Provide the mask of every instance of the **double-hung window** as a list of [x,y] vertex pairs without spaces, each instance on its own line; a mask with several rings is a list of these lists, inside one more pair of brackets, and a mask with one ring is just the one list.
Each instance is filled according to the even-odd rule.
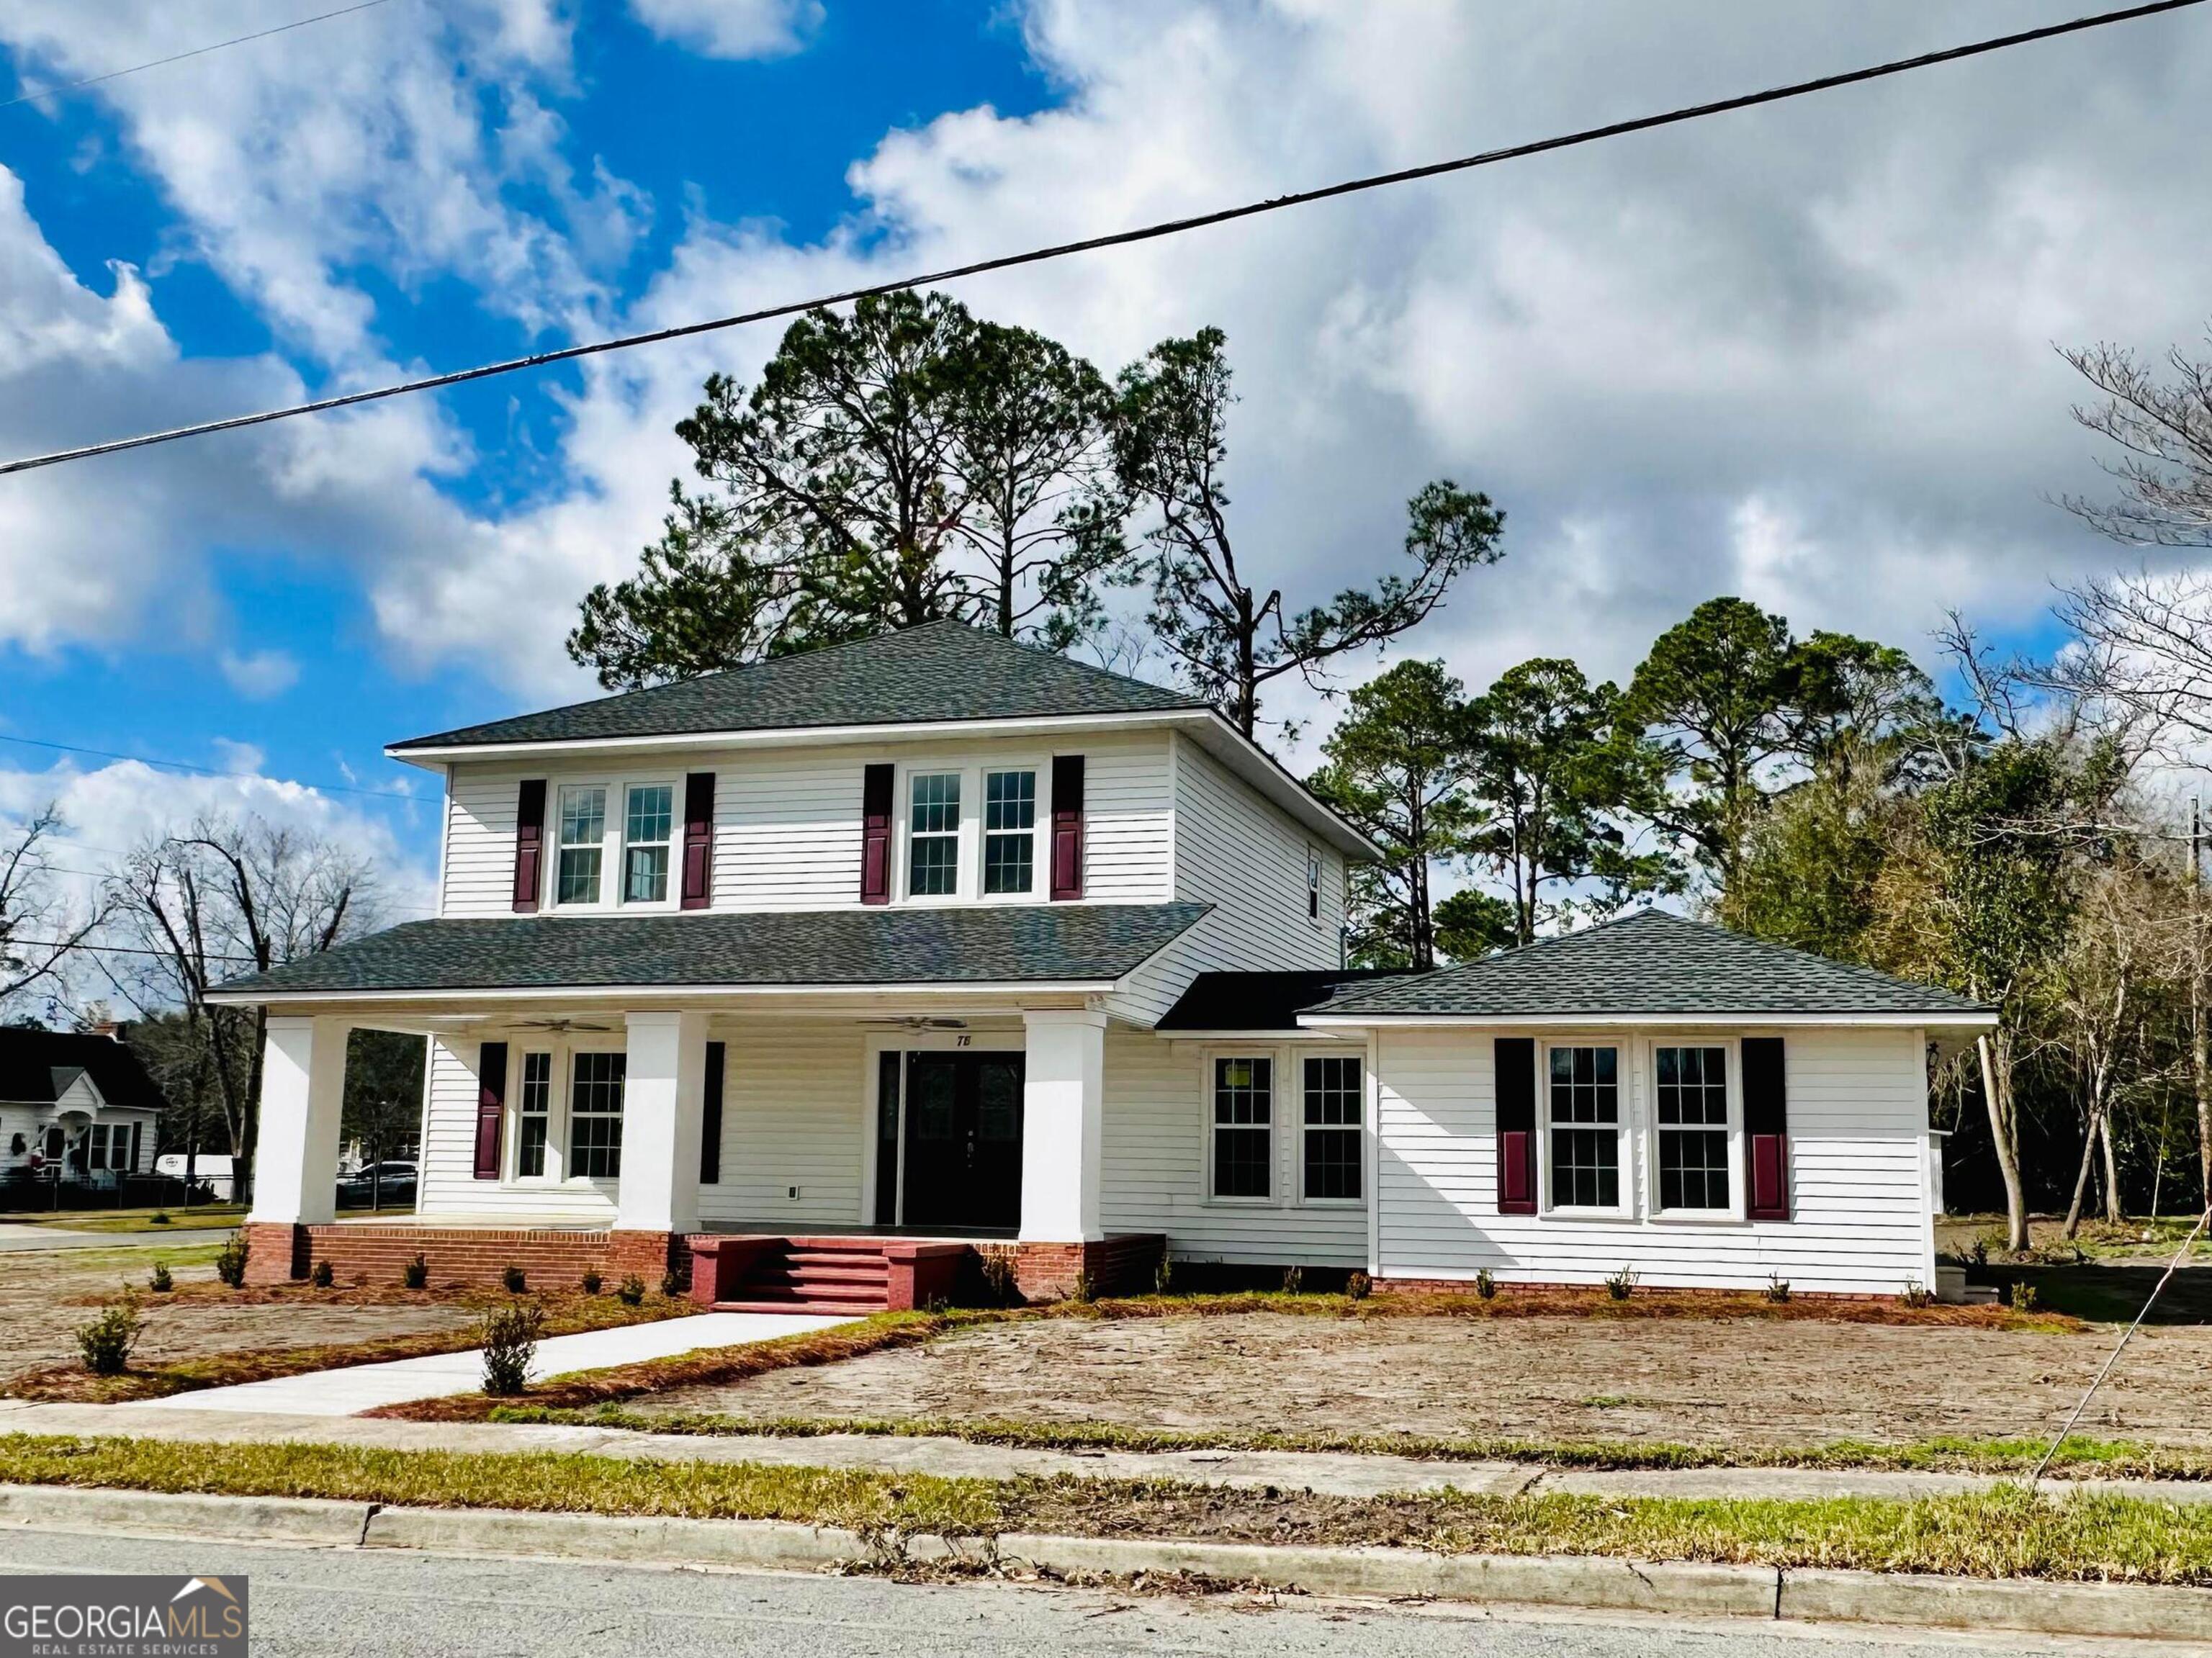
[[518,1178],[536,1179],[545,1176],[552,1106],[553,1054],[544,1050],[523,1054],[517,1112],[515,1175]]
[[1618,1209],[1620,1206],[1619,1049],[1610,1046],[1560,1046],[1549,1048],[1547,1086],[1550,1155],[1550,1202],[1554,1208]]
[[987,895],[1027,894],[1032,890],[1036,858],[1036,772],[1024,769],[988,771],[984,774],[985,798],[982,891]]
[[1273,1060],[1267,1056],[1220,1056],[1213,1060],[1212,1094],[1212,1195],[1220,1199],[1266,1199],[1273,1197]]
[[556,904],[593,905],[599,902],[605,830],[606,789],[598,786],[569,786],[561,790],[556,896]]
[[1303,1192],[1309,1200],[1357,1200],[1363,1196],[1361,1181],[1362,1061],[1353,1056],[1309,1056],[1304,1060]]
[[910,779],[908,836],[908,893],[914,896],[952,896],[958,892],[961,786],[960,773],[919,773]]
[[1658,1207],[1662,1210],[1726,1211],[1730,1208],[1727,1048],[1720,1046],[1670,1046],[1656,1048],[1654,1057]]
[[580,1178],[617,1179],[620,1174],[622,1128],[627,1054],[623,1052],[582,1051],[574,1054],[569,1119],[571,1174]]
[[672,785],[663,783],[628,786],[624,829],[623,901],[626,903],[659,903],[667,900],[672,828]]

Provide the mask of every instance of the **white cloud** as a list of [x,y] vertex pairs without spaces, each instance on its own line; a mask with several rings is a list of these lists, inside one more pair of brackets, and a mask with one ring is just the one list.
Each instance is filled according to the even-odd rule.
[[266,762],[265,750],[250,743],[218,736],[210,740],[222,761],[224,770],[233,775],[254,775],[259,774]]
[[640,21],[659,36],[704,55],[729,60],[781,57],[800,50],[825,15],[820,0],[632,0],[631,9]]
[[301,671],[297,659],[283,650],[274,648],[248,652],[224,650],[217,659],[224,677],[240,695],[260,701],[282,695],[297,683]]

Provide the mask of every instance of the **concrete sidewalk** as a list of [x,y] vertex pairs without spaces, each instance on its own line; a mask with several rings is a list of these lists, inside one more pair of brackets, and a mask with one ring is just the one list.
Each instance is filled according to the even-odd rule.
[[[1906,1498],[1978,1491],[2003,1482],[1996,1477],[1960,1473],[1789,1469],[1562,1470],[1504,1461],[1457,1462],[1355,1454],[1268,1452],[1083,1453],[977,1444],[947,1437],[832,1435],[808,1437],[656,1434],[580,1425],[411,1422],[373,1418],[195,1409],[188,1394],[130,1405],[40,1404],[0,1400],[0,1433],[119,1435],[189,1442],[324,1443],[392,1448],[514,1453],[553,1451],[669,1461],[743,1462],[990,1479],[1059,1476],[1180,1481],[1294,1490],[1355,1497],[1456,1489],[1471,1494],[1507,1496],[1535,1491],[1613,1497],[1808,1499],[1840,1497]],[[2212,1503],[2212,1481],[2046,1479],[2049,1491],[2093,1491],[2180,1503]]]
[[78,1249],[185,1248],[206,1244],[219,1244],[228,1240],[236,1229],[231,1226],[214,1229],[179,1226],[129,1232],[82,1230],[0,1221],[0,1253],[75,1250]]
[[[446,1354],[336,1369],[182,1394],[129,1407],[149,1412],[343,1418],[384,1406],[477,1390],[483,1381],[483,1349],[471,1349]],[[700,1349],[734,1346],[810,1333],[851,1321],[848,1318],[816,1315],[709,1313],[541,1339],[529,1372],[532,1380],[666,1357]]]

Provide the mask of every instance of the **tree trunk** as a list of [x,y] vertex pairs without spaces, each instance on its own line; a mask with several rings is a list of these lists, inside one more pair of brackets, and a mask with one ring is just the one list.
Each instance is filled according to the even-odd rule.
[[2010,1085],[2008,1049],[2001,1054],[1997,1050],[2003,1044],[2002,1035],[1995,1042],[1986,1032],[1977,1038],[1977,1049],[1991,1128],[1993,1146],[2006,1192],[2008,1216],[2008,1248],[2015,1254],[2026,1251],[2029,1244],[2027,1214],[2019,1163]]
[[2101,1113],[2093,1110],[2087,1123],[2084,1143],[2065,1222],[2064,1236],[2070,1241],[2076,1237],[2081,1218],[2086,1194],[2101,1126]]
[[2125,1218],[2120,1195],[2111,1112],[2109,1108],[2104,1114],[2100,1128],[2099,1137],[2102,1145],[2105,1193],[2105,1218],[2108,1223],[2118,1224]]

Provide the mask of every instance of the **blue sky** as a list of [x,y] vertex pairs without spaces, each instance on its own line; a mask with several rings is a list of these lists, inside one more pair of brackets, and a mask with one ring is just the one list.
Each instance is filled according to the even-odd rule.
[[[1905,0],[1757,15],[1717,0],[1568,0],[1547,8],[1283,0],[392,0],[369,10],[0,112],[0,449],[15,454],[758,303],[1519,138],[2070,15],[2058,0]],[[2047,647],[2051,587],[2130,560],[2049,504],[2100,481],[2053,344],[2111,337],[2154,351],[2202,336],[2212,207],[2196,112],[2212,105],[2212,24],[2187,15],[1845,94],[963,288],[971,307],[1051,331],[1110,370],[1164,335],[1225,325],[1242,392],[1231,461],[1243,536],[1295,599],[1394,557],[1406,499],[1437,475],[1490,490],[1509,511],[1508,555],[1410,643],[1479,685],[1522,656],[1565,653],[1616,677],[1699,598],[1740,591],[1811,626],[1874,633],[1934,661],[1928,633],[1954,604],[2003,641]],[[392,738],[591,692],[559,647],[582,591],[629,568],[684,457],[668,431],[710,368],[753,373],[775,338],[761,330],[0,483],[0,733],[198,762],[232,775],[190,784],[0,741],[0,817],[62,798],[92,857],[179,812],[236,805],[305,815],[390,859],[410,904],[434,851],[434,814],[415,804],[292,786],[422,790],[428,780],[381,758]],[[20,0],[0,16],[0,98],[310,15],[318,0],[119,0],[99,32],[71,0]]]

